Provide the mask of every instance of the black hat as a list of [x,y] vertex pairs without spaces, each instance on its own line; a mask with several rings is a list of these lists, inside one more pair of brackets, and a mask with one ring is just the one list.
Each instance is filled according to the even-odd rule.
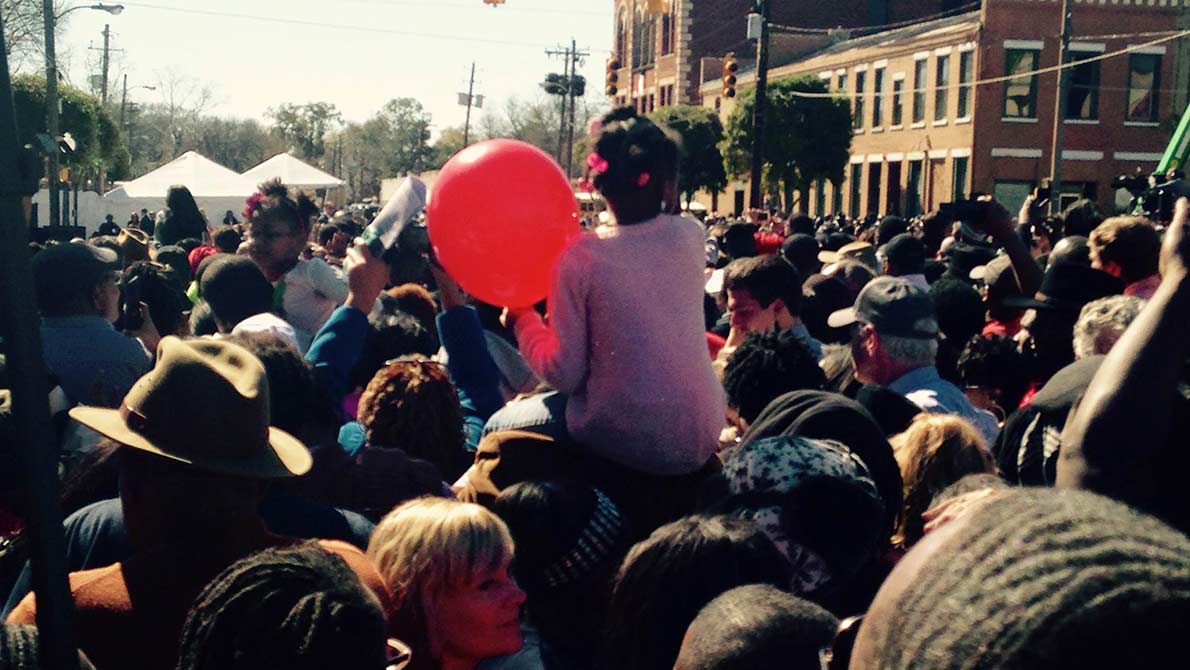
[[1006,255],[1000,255],[995,258],[985,265],[979,266],[971,270],[969,277],[975,280],[982,280],[989,290],[1000,296],[1022,295],[1010,258]]
[[947,274],[955,278],[970,282],[970,274],[974,268],[988,263],[996,256],[996,252],[989,248],[971,245],[959,242],[952,246],[946,253],[948,264]]
[[120,271],[119,257],[113,250],[83,243],[61,243],[45,248],[33,257],[31,265],[38,303],[43,310],[59,308],[81,294],[89,294],[107,274]]
[[1025,309],[1039,309],[1077,313],[1086,304],[1097,299],[1123,293],[1124,285],[1120,280],[1102,271],[1072,263],[1060,263],[1049,268],[1046,272],[1040,289],[1034,298],[1023,297],[1008,298],[1003,303],[1009,307]]
[[924,244],[917,238],[910,234],[902,233],[894,237],[880,249],[883,255],[892,267],[902,274],[921,274],[924,270],[926,257]]
[[881,220],[877,227],[877,243],[888,243],[895,237],[908,231],[909,224],[904,218],[894,215],[888,215]]
[[878,333],[891,336],[918,339],[934,339],[939,335],[939,329],[934,304],[928,293],[899,278],[885,276],[872,280],[860,293],[853,307],[834,312],[828,319],[828,325],[834,329],[858,322],[872,324]]

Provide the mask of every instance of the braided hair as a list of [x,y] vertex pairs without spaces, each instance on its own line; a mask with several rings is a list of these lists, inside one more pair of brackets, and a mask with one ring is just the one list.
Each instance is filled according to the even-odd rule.
[[386,623],[378,601],[366,590],[344,560],[310,541],[290,548],[265,550],[233,564],[213,580],[197,598],[183,627],[177,670],[256,670],[260,668],[283,668],[294,670],[337,667],[350,668],[379,668],[385,665]]
[[243,215],[246,223],[262,224],[274,221],[282,221],[294,232],[308,232],[311,217],[318,213],[318,206],[303,192],[299,192],[296,198],[290,197],[288,189],[279,178],[260,184],[259,191],[248,199]]
[[680,153],[680,139],[666,127],[658,125],[629,107],[621,107],[610,112],[600,119],[600,128],[588,166],[595,188],[610,200],[625,197],[651,185],[658,184],[675,177],[678,169]]
[[752,423],[772,400],[789,392],[805,389],[821,389],[825,383],[825,377],[816,357],[807,345],[787,330],[751,333],[729,358],[724,373],[723,383],[729,406],[735,408],[745,421]]
[[1086,670],[1161,667],[1184,654],[1184,641],[1190,632],[1190,540],[1170,527],[1114,501],[1086,492],[1025,489],[1004,493],[975,509],[935,547],[933,555],[903,592],[880,595],[872,609],[896,613],[886,618],[869,616],[859,634],[866,653],[853,657],[852,668],[895,670],[926,668],[933,670]]

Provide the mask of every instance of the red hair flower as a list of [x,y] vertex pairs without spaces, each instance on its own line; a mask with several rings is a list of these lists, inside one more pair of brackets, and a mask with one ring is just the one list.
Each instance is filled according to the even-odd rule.
[[606,173],[610,167],[608,161],[600,156],[598,153],[593,152],[587,156],[587,164],[591,171],[597,174]]
[[650,174],[647,172],[643,172],[636,178],[636,185],[639,187],[644,187],[650,182],[651,178]]
[[250,219],[252,215],[259,207],[260,203],[265,196],[263,192],[258,191],[247,198],[245,208],[243,212],[243,217],[246,221]]

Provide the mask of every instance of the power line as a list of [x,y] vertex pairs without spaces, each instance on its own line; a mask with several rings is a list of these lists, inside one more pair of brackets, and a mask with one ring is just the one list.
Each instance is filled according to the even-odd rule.
[[[526,12],[541,14],[583,15],[590,16],[607,16],[605,11],[590,11],[516,5],[501,7],[497,11]],[[420,1],[400,0],[345,0],[346,2],[362,4],[371,4],[389,6],[402,6],[426,8],[427,4],[424,0]],[[460,3],[451,3],[435,0],[432,5],[433,9],[445,8],[456,9],[486,11],[490,10],[480,10],[474,2]]]
[[356,31],[380,34],[386,34],[442,40],[492,44],[540,49],[549,48],[549,44],[513,41],[471,36],[461,36],[389,29],[377,27],[330,23],[318,21],[207,10],[173,7],[140,2],[123,2],[125,6],[187,14],[223,18],[232,18],[282,24]]
[[[1084,64],[1128,54],[1135,51],[1185,37],[1190,35],[1190,30],[1184,30],[1177,33],[1143,43],[1129,46],[1115,51],[1102,53],[1092,57],[1082,58],[1067,63],[1041,68],[1031,71],[1011,74],[968,82],[953,82],[943,88],[950,89],[965,87],[974,87],[1030,78],[1075,67]],[[812,98],[835,98],[846,92],[837,91],[821,93],[794,91],[786,91],[782,93],[795,97]],[[923,91],[927,89],[910,89],[910,92]]]
[[909,20],[893,23],[874,26],[861,26],[851,29],[841,27],[832,29],[810,28],[773,24],[769,28],[781,31],[806,33],[811,34],[829,34],[838,32],[865,33],[858,36],[866,36],[872,33],[900,28],[954,16],[972,11],[980,6],[980,2],[973,2],[950,10]]

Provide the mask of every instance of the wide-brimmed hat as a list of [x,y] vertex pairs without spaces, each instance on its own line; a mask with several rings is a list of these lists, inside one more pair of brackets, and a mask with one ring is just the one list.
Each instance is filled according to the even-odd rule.
[[552,438],[536,433],[519,430],[500,430],[484,436],[477,448],[474,463],[461,479],[465,484],[457,494],[461,501],[490,506],[502,490],[522,481],[555,479],[569,474],[566,453],[560,449]]
[[73,419],[126,446],[185,463],[202,470],[255,479],[278,478],[305,474],[313,464],[310,452],[297,438],[269,425],[269,389],[264,367],[248,350],[226,341],[207,339],[182,340],[171,336],[160,341],[156,366],[133,385],[118,410],[79,406],[69,411]]
[[845,244],[836,251],[824,250],[819,252],[818,260],[825,264],[833,264],[845,259],[851,258],[859,260],[870,266],[875,266],[876,256],[875,246],[867,242],[858,241]]

